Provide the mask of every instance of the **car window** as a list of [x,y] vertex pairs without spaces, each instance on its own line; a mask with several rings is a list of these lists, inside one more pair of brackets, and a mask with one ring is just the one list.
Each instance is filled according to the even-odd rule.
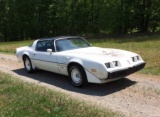
[[75,49],[81,48],[90,47],[90,44],[88,42],[81,38],[68,38],[66,39],[56,40],[55,45],[56,43],[56,49],[58,52],[63,51]]
[[37,51],[47,52],[47,49],[52,49],[52,51],[54,51],[54,47],[52,41],[48,40],[43,40],[45,41],[38,41],[36,47],[36,51]]

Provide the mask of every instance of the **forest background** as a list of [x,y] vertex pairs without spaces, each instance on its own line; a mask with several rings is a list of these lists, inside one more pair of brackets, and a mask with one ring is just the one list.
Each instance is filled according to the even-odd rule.
[[1,42],[33,39],[47,37],[66,35],[77,35],[88,36],[92,35],[121,34],[146,33],[155,32],[160,32],[160,0],[0,0],[0,40]]

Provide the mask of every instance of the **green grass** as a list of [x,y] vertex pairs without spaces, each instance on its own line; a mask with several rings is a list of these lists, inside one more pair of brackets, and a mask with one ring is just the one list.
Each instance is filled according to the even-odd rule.
[[[122,49],[135,52],[141,55],[142,57],[146,62],[146,67],[138,73],[148,74],[159,75],[160,75],[160,35],[145,35],[143,36],[133,36],[121,38],[115,38],[97,39],[91,39],[88,41],[94,45],[92,46],[95,46],[107,48],[113,48]],[[0,52],[3,53],[15,53],[15,49],[18,47],[30,45],[33,41],[22,41],[18,42],[12,42],[0,43]]]
[[10,75],[0,72],[0,117],[51,117],[73,117],[71,116],[78,117],[119,117],[123,115],[121,115],[112,111],[108,109],[104,110],[99,108],[92,105],[85,104],[85,102],[81,102],[74,99],[65,94],[61,93],[48,89],[44,87],[22,81]]
[[23,46],[27,46],[31,44],[32,44],[33,40],[30,40],[26,41],[22,41],[8,42],[0,42],[0,52],[3,53],[14,54],[16,50],[16,48]]

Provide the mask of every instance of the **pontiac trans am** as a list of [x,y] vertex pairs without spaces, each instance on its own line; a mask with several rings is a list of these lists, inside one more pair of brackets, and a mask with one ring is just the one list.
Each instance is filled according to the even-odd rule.
[[60,74],[64,75],[69,76],[71,82],[74,86],[79,87],[85,86],[88,83],[105,83],[123,78],[126,76],[131,74],[144,68],[145,64],[145,63],[141,57],[141,56],[135,53],[123,50],[118,49],[104,48],[96,47],[92,47],[84,38],[80,37],[68,36],[64,36],[66,37],[60,37],[40,39],[34,41],[30,46],[17,48],[16,51],[16,56],[17,56],[19,60],[23,61],[25,69],[28,73],[32,73],[35,69],[40,69]]

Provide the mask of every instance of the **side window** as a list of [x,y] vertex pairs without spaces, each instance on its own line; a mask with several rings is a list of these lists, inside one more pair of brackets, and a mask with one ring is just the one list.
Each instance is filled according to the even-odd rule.
[[45,45],[46,51],[48,49],[52,49],[52,43],[51,42],[47,42]]
[[36,51],[40,51],[45,52],[48,50],[46,49],[52,49],[52,51],[54,51],[54,47],[53,46],[52,41],[46,40],[42,41],[38,41],[36,47]]

